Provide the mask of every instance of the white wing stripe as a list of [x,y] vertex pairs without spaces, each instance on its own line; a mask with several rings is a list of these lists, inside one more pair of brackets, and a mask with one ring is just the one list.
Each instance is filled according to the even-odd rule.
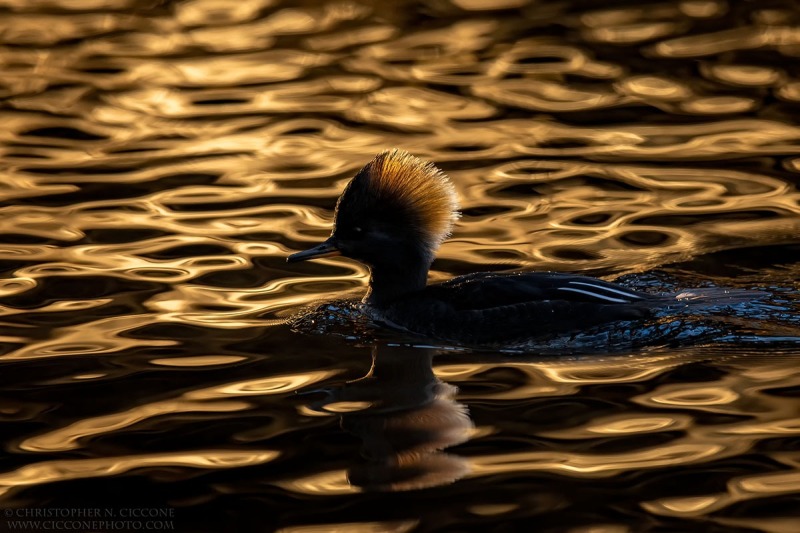
[[611,302],[618,303],[628,303],[628,301],[623,299],[613,298],[609,296],[598,294],[586,291],[580,289],[565,287],[560,287],[556,290],[569,291],[584,294],[592,297]]
[[596,289],[602,290],[613,293],[636,299],[642,299],[643,297],[625,290],[616,289],[605,286],[597,285],[590,283],[575,281],[568,282],[571,284],[587,286]]

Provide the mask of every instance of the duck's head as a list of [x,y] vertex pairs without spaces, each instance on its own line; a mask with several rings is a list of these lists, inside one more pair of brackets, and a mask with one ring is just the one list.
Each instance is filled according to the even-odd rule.
[[401,267],[410,262],[424,262],[427,269],[439,246],[450,234],[454,222],[458,216],[456,196],[452,182],[432,163],[421,160],[402,150],[395,149],[380,153],[360,170],[347,186],[338,201],[336,208],[334,228],[330,237],[322,243],[308,250],[290,255],[287,260],[293,262],[333,255],[341,255],[355,259],[372,267],[387,266]]

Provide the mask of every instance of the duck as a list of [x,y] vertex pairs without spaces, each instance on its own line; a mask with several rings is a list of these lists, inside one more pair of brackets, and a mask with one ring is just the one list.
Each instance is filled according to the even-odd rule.
[[428,283],[428,274],[439,247],[451,234],[459,215],[457,196],[452,180],[431,162],[423,160],[401,149],[392,149],[380,153],[359,170],[347,185],[336,203],[332,233],[325,241],[309,249],[288,255],[287,261],[291,263],[338,255],[356,260],[369,268],[370,278],[361,306],[368,317],[380,325],[418,337],[474,346],[513,344],[530,339],[576,332],[614,322],[647,318],[660,306],[676,301],[675,296],[644,293],[610,282],[578,274],[551,272],[478,272],[459,276],[440,283]]

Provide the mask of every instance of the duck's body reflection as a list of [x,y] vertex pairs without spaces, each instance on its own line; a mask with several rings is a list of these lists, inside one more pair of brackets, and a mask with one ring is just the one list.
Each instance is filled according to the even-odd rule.
[[468,440],[473,426],[465,406],[455,401],[457,388],[438,379],[433,372],[432,361],[434,350],[394,346],[375,346],[372,353],[373,363],[369,373],[364,377],[328,391],[327,399],[316,408],[341,415],[341,428],[361,438],[362,444],[361,457],[348,471],[349,482],[366,490],[407,490],[448,484],[464,476],[469,469],[465,460],[442,450]]

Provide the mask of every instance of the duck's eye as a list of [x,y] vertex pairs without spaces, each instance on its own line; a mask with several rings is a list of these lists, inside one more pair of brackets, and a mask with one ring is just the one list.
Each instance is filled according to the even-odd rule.
[[352,231],[354,235],[359,236],[363,235],[364,231],[362,227],[358,226],[356,226],[352,228]]

